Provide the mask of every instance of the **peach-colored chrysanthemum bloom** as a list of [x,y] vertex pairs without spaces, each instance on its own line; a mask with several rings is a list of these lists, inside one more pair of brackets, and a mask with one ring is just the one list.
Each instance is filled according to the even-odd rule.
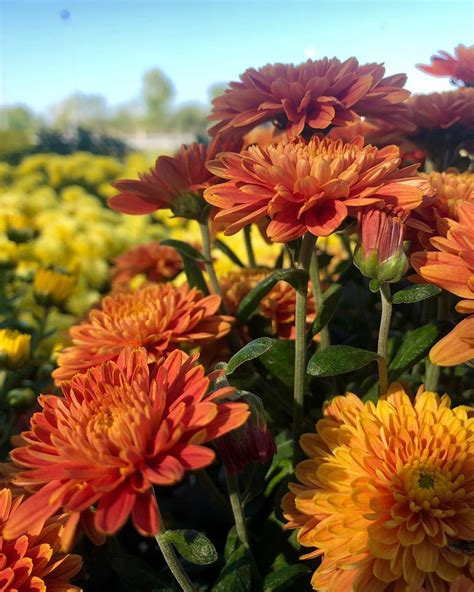
[[421,203],[424,193],[429,191],[428,183],[416,174],[417,165],[399,169],[400,161],[399,149],[394,145],[379,149],[370,145],[364,146],[362,137],[357,138],[351,142],[313,137],[308,143],[300,139],[265,147],[252,146],[240,154],[224,153],[208,165],[213,172],[227,181],[207,189],[204,194],[205,199],[219,210],[215,216],[216,221],[222,222],[225,227],[225,234],[234,234],[247,225],[268,216],[271,220],[267,228],[267,234],[273,242],[285,242],[296,239],[309,232],[317,236],[327,236],[336,230],[348,215],[353,214],[365,206],[386,207],[396,212],[411,210]]
[[430,239],[431,247],[437,250],[416,252],[411,256],[410,260],[419,277],[411,278],[415,281],[424,281],[438,286],[464,299],[457,303],[456,308],[457,312],[472,315],[457,324],[453,330],[432,348],[430,355],[431,361],[440,366],[450,366],[470,361],[474,358],[474,201],[467,202],[457,202],[455,210],[457,220],[446,218],[438,219],[438,229],[442,236],[437,236]]
[[420,389],[414,402],[400,384],[393,384],[379,403],[363,402],[354,394],[336,397],[324,409],[324,418],[316,424],[317,433],[302,435],[301,446],[309,458],[295,468],[299,483],[290,484],[290,493],[284,497],[283,506],[288,528],[298,528],[298,541],[305,547],[316,548],[305,557],[322,556],[322,561],[312,577],[313,588],[322,592],[418,592],[423,587],[429,592],[448,592],[450,583],[460,576],[469,577],[469,556],[452,551],[448,545],[458,540],[474,540],[474,420],[468,407],[450,408],[450,398]]
[[216,454],[204,444],[242,425],[250,414],[245,403],[224,400],[235,390],[231,387],[223,387],[209,394],[210,378],[205,376],[203,367],[196,364],[196,356],[191,358],[181,351],[174,351],[159,365],[149,366],[146,350],[126,348],[116,361],[105,362],[63,384],[63,396],[41,395],[39,399],[42,410],[32,417],[30,431],[22,433],[21,444],[10,453],[11,459],[20,471],[14,478],[14,483],[34,492],[4,526],[4,537],[10,540],[41,523],[61,508],[66,512],[84,512],[95,504],[94,525],[97,531],[107,534],[116,533],[131,515],[135,527],[143,535],[152,536],[159,531],[159,513],[152,485],[172,485],[180,481],[187,471],[203,468],[214,460]]
[[58,356],[58,368],[52,373],[57,384],[104,361],[116,359],[125,347],[145,347],[149,362],[158,361],[165,353],[175,349],[182,345],[194,346],[207,344],[229,333],[233,317],[217,314],[221,300],[217,295],[204,296],[196,288],[190,289],[187,284],[177,287],[170,284],[146,284],[133,291],[125,293],[113,293],[103,298],[100,309],[93,309],[85,321],[69,329],[72,345],[64,349]]
[[115,264],[111,272],[111,285],[114,290],[128,288],[131,280],[138,274],[144,274],[147,280],[151,282],[159,282],[173,280],[183,269],[183,264],[182,259],[176,249],[170,246],[161,245],[158,241],[153,241],[148,243],[136,246],[131,248],[115,259]]
[[407,76],[399,74],[384,78],[385,69],[382,64],[372,64],[360,65],[354,56],[342,62],[336,58],[318,60],[309,60],[298,65],[277,63],[272,65],[268,64],[258,69],[250,68],[240,75],[240,82],[232,82],[222,95],[213,100],[213,109],[209,119],[219,121],[209,131],[210,135],[227,134],[241,137],[254,127],[268,121],[273,121],[280,129],[284,129],[290,139],[300,135],[308,128],[312,130],[325,130],[331,126],[343,126],[354,122],[365,116],[385,119],[396,123],[401,120],[404,110],[403,103],[410,93],[403,88]]
[[454,56],[442,50],[439,51],[439,55],[432,55],[430,65],[418,64],[417,68],[426,73],[439,77],[450,77],[456,82],[460,82],[467,86],[474,85],[474,45],[467,47],[461,44],[454,49]]
[[48,590],[56,592],[80,592],[80,588],[70,583],[71,579],[80,571],[82,564],[81,556],[65,554],[61,551],[61,534],[65,526],[65,517],[51,517],[45,525],[30,532],[17,537],[13,540],[7,540],[3,533],[6,521],[10,518],[23,511],[22,496],[13,498],[11,489],[5,488],[0,491],[0,591],[5,592],[42,592]]
[[[279,281],[268,294],[263,297],[259,304],[258,310],[261,315],[271,321],[272,334],[284,339],[295,339],[295,333],[294,325],[295,317],[296,297],[294,288],[286,282]],[[241,302],[250,292],[254,288],[270,274],[269,270],[261,269],[251,269],[247,268],[230,272],[221,278],[220,282],[223,290],[225,300],[229,310],[230,314],[235,314]],[[311,324],[315,317],[315,306],[311,283],[308,285],[307,323]]]
[[206,167],[207,161],[215,158],[217,153],[227,150],[239,150],[241,146],[241,141],[231,138],[217,138],[208,145],[194,142],[189,145],[182,145],[174,156],[159,156],[150,172],[140,174],[138,180],[128,179],[117,181],[111,185],[120,192],[109,199],[108,203],[111,208],[120,212],[130,214],[148,214],[157,210],[171,208],[177,198],[183,197],[190,193],[201,195],[203,189],[216,180]]

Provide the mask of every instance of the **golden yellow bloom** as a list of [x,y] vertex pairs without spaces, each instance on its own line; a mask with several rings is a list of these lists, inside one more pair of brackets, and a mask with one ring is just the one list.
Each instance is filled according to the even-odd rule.
[[25,334],[13,329],[0,329],[0,368],[15,369],[21,366],[28,357],[29,356],[31,336],[29,334]]
[[12,269],[15,267],[19,257],[19,250],[17,244],[9,240],[3,239],[0,242],[0,269]]
[[299,528],[298,539],[303,546],[317,548],[306,557],[322,555],[323,560],[311,579],[313,587],[321,592],[434,592],[448,592],[451,583],[461,576],[470,577],[469,556],[452,550],[458,540],[472,541],[474,536],[474,417],[467,407],[450,408],[450,398],[426,391],[421,387],[414,402],[399,384],[393,384],[386,395],[376,405],[371,402],[364,403],[354,394],[334,398],[324,409],[324,418],[317,423],[317,433],[302,435],[301,446],[310,458],[297,465],[296,474],[299,484],[290,484],[290,493],[284,497],[283,506],[289,528]]
[[58,306],[63,305],[73,292],[76,285],[77,278],[75,274],[62,270],[51,268],[40,269],[36,272],[33,285],[35,298],[41,304],[47,306],[53,305]]

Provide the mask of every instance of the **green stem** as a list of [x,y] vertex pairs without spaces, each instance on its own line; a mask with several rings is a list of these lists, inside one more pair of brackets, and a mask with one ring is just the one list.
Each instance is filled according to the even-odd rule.
[[244,546],[248,549],[249,545],[248,535],[247,531],[245,518],[242,504],[239,487],[236,474],[225,469],[225,472],[230,502],[236,527],[237,535]]
[[176,554],[172,545],[162,538],[166,530],[166,528],[158,507],[159,520],[160,522],[159,532],[155,534],[155,538],[161,551],[167,565],[183,591],[184,592],[196,592],[196,589],[181,564]]
[[34,335],[31,343],[30,352],[30,357],[33,358],[33,354],[39,346],[46,333],[47,323],[51,308],[50,306],[43,306],[43,313],[39,322],[37,330]]
[[224,314],[228,314],[228,310],[223,297],[223,293],[215,271],[212,259],[211,246],[211,241],[208,223],[207,221],[205,222],[199,222],[203,249],[203,254],[205,258],[205,266],[211,285],[212,291],[221,297],[221,309]]
[[[296,332],[295,343],[295,360],[294,383],[293,414],[293,462],[295,466],[299,458],[299,440],[302,430],[304,415],[304,396],[306,369],[307,346],[306,339],[307,301],[308,279],[302,281],[296,292],[295,328]],[[298,267],[308,272],[310,267],[311,259],[314,250],[316,239],[314,235],[307,233],[303,238],[299,254]]]
[[[425,386],[426,390],[431,391],[436,391],[441,372],[441,368],[428,359],[426,363]],[[438,297],[437,306],[437,321],[449,320],[451,298],[448,292],[443,291]]]
[[248,257],[249,267],[253,268],[257,267],[256,261],[251,239],[251,225],[244,226],[244,237],[247,254]]
[[380,284],[380,292],[382,308],[382,311],[379,330],[377,354],[379,355],[378,365],[379,367],[379,396],[383,395],[387,392],[388,386],[387,357],[387,344],[390,325],[392,312],[392,304],[390,287],[388,283],[384,282]]
[[[318,313],[322,305],[323,299],[323,295],[320,277],[320,270],[317,252],[315,249],[312,255],[310,267],[310,276],[312,284],[312,289],[314,298],[316,313]],[[320,331],[320,349],[323,350],[330,346],[330,339],[328,327],[326,326]]]

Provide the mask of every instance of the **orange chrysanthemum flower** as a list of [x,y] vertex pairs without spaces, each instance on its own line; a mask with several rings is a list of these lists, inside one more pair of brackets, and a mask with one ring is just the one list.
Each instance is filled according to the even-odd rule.
[[101,308],[92,310],[87,320],[69,330],[73,344],[58,355],[58,368],[52,373],[57,383],[70,379],[76,374],[107,360],[116,360],[124,347],[145,347],[149,362],[157,361],[166,353],[182,345],[195,346],[209,343],[227,334],[233,321],[232,317],[216,314],[220,305],[220,296],[214,295],[204,297],[197,289],[191,289],[185,284],[178,288],[170,284],[147,284],[129,293],[114,293],[103,298]]
[[418,64],[417,68],[426,73],[439,77],[451,77],[456,83],[460,82],[467,86],[474,85],[474,46],[467,47],[461,44],[454,49],[454,57],[445,51],[440,50],[438,55],[431,56],[431,65]]
[[321,592],[417,592],[424,587],[427,592],[448,592],[450,583],[460,576],[469,577],[469,557],[450,550],[449,545],[460,539],[474,540],[474,421],[467,407],[450,408],[450,399],[420,389],[414,403],[399,384],[394,384],[377,404],[363,402],[353,394],[335,398],[324,408],[324,418],[317,423],[317,434],[304,434],[300,443],[309,458],[297,466],[296,476],[300,484],[292,484],[282,503],[289,528],[299,528],[298,539],[303,546],[318,548],[305,557],[322,556],[322,561],[312,578],[312,586]]
[[360,137],[351,142],[313,137],[308,143],[301,140],[262,147],[253,146],[241,154],[224,153],[208,165],[213,172],[228,181],[207,189],[204,195],[205,199],[220,210],[215,216],[216,221],[225,223],[225,234],[234,234],[242,228],[267,216],[271,219],[267,229],[268,237],[275,242],[285,242],[296,239],[309,232],[317,236],[327,236],[337,229],[347,216],[368,205],[391,208],[395,213],[412,209],[421,203],[424,190],[428,191],[428,183],[416,174],[417,165],[399,169],[400,159],[399,149],[395,146],[389,146],[380,150],[370,145],[364,146]]
[[210,381],[203,368],[181,351],[172,352],[161,365],[149,366],[147,351],[142,348],[135,350],[126,348],[115,362],[109,361],[97,366],[65,383],[62,388],[64,396],[43,395],[38,399],[43,410],[31,419],[31,430],[22,434],[22,444],[11,452],[11,459],[20,470],[13,480],[16,484],[34,492],[10,519],[4,528],[4,538],[13,539],[42,522],[61,508],[68,512],[83,512],[95,504],[94,525],[100,533],[111,534],[119,530],[131,514],[134,525],[141,534],[151,536],[159,531],[158,509],[152,485],[172,485],[180,481],[187,471],[210,465],[216,454],[204,444],[242,425],[249,415],[247,404],[224,400],[235,389],[225,386],[208,395]]
[[[296,296],[294,288],[286,282],[279,281],[265,297],[260,301],[258,311],[263,317],[271,321],[272,334],[284,339],[295,339],[295,333],[294,325],[295,319]],[[269,271],[264,269],[240,269],[229,273],[220,280],[224,295],[230,314],[235,314],[240,304],[247,294],[269,275]],[[307,323],[311,324],[315,317],[315,306],[311,283],[308,285]]]
[[[216,180],[206,167],[207,161],[215,158],[217,153],[227,150],[239,150],[241,146],[241,141],[230,138],[223,140],[219,138],[214,140],[208,145],[195,142],[189,145],[182,145],[174,156],[158,156],[154,166],[148,173],[141,173],[138,180],[129,179],[117,181],[111,185],[120,192],[109,199],[109,205],[112,209],[129,214],[148,214],[156,210],[169,208],[173,206],[178,198],[185,198],[190,194],[202,195],[202,190]],[[190,208],[197,208],[196,203],[191,203]]]
[[146,279],[150,282],[160,282],[172,280],[183,270],[183,262],[178,252],[173,247],[162,245],[158,242],[150,242],[145,244],[130,248],[116,259],[114,267],[111,272],[111,283],[113,289],[123,289],[129,286],[130,280],[139,274],[144,274]]
[[0,589],[4,592],[40,592],[48,590],[56,592],[80,592],[80,588],[68,582],[80,571],[82,564],[81,558],[77,555],[64,554],[61,550],[61,534],[64,529],[65,522],[64,517],[53,517],[41,528],[31,533],[25,534],[13,540],[7,540],[3,533],[5,524],[8,519],[23,511],[22,496],[13,499],[11,490],[6,488],[0,491],[0,557],[2,558],[0,570]]
[[325,130],[332,126],[342,126],[359,120],[361,116],[381,118],[397,123],[401,120],[404,109],[403,103],[410,93],[402,88],[407,79],[405,75],[400,74],[384,78],[385,70],[382,64],[360,65],[354,57],[342,62],[336,58],[311,60],[298,65],[277,63],[273,65],[269,64],[258,69],[249,68],[240,77],[241,82],[232,82],[224,94],[213,100],[213,109],[210,119],[219,122],[209,130],[210,135],[227,134],[243,136],[254,127],[268,121],[273,121],[280,129],[285,129],[290,139],[302,134],[306,128],[314,130]]

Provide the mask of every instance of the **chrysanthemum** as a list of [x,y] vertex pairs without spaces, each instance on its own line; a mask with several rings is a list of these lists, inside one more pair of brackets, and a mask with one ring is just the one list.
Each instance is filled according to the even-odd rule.
[[230,329],[232,317],[217,314],[221,297],[214,295],[204,297],[197,289],[191,289],[185,284],[178,288],[169,284],[147,284],[131,292],[125,293],[116,293],[106,296],[101,303],[101,308],[92,310],[86,321],[69,329],[73,345],[65,349],[58,357],[58,368],[52,373],[57,383],[69,379],[76,374],[104,361],[116,359],[124,347],[145,347],[149,362],[157,361],[166,353],[183,345],[195,346],[209,343],[227,334]]
[[2,559],[0,569],[0,589],[5,592],[40,592],[48,590],[56,592],[79,592],[80,588],[69,583],[71,578],[75,576],[81,569],[82,561],[78,555],[69,555],[61,552],[61,533],[64,528],[65,519],[61,517],[51,518],[41,529],[37,529],[34,533],[23,534],[14,540],[6,540],[3,532],[6,521],[17,513],[22,511],[21,496],[13,499],[11,490],[6,488],[0,491],[0,555]]
[[322,562],[312,577],[312,586],[321,592],[418,592],[422,587],[428,592],[448,592],[450,583],[460,576],[469,577],[468,556],[452,551],[448,546],[458,540],[474,540],[474,422],[467,407],[450,408],[450,399],[420,389],[414,403],[399,384],[394,384],[377,404],[363,402],[353,394],[335,398],[324,408],[324,418],[317,423],[317,434],[304,434],[300,443],[309,458],[297,466],[296,476],[300,484],[290,484],[291,493],[284,497],[283,506],[289,528],[299,528],[298,539],[303,546],[317,548],[306,557],[322,556]]
[[128,288],[131,279],[140,274],[144,274],[147,281],[154,282],[169,281],[176,277],[183,269],[183,263],[181,258],[177,251],[173,247],[162,245],[158,242],[154,241],[131,248],[117,258],[111,273],[111,281],[113,289],[117,289]]
[[223,133],[243,136],[254,127],[267,121],[274,121],[279,128],[285,129],[289,138],[293,138],[301,134],[306,127],[315,130],[325,130],[332,126],[343,126],[358,120],[363,116],[381,118],[398,123],[404,110],[403,103],[410,93],[403,89],[407,76],[400,74],[384,78],[385,70],[382,64],[360,65],[354,57],[342,62],[336,58],[315,60],[310,60],[299,65],[278,63],[273,65],[269,64],[258,69],[249,68],[240,77],[241,82],[232,82],[222,95],[213,100],[213,109],[210,119],[219,122],[208,131],[212,136]]
[[337,229],[347,216],[366,206],[387,207],[395,212],[411,210],[421,203],[424,191],[428,192],[428,183],[416,174],[416,166],[399,169],[400,160],[399,149],[395,146],[389,146],[380,150],[370,145],[364,146],[360,137],[351,142],[313,137],[308,143],[300,140],[263,147],[253,146],[241,154],[225,153],[209,164],[210,170],[228,181],[207,189],[204,195],[206,200],[219,209],[214,218],[225,225],[225,234],[232,234],[249,224],[268,216],[271,220],[267,229],[268,236],[275,242],[285,242],[296,239],[308,232],[318,236],[327,236]]
[[26,360],[30,353],[31,335],[22,333],[14,329],[10,329],[0,328],[0,368],[15,369],[21,366]]
[[[296,299],[295,290],[291,285],[280,280],[265,297],[259,303],[258,311],[261,316],[271,321],[272,334],[284,339],[295,339],[294,330]],[[248,268],[230,272],[221,278],[220,282],[223,290],[225,300],[229,310],[230,314],[235,314],[240,304],[247,294],[269,275],[269,271],[264,269],[252,269]],[[315,306],[311,282],[308,287],[307,324],[312,323],[315,317]]]
[[450,333],[440,340],[431,350],[429,356],[431,361],[438,366],[453,366],[474,360],[474,300],[462,300],[456,306],[457,312],[464,314],[470,314],[470,316],[459,322]]
[[439,77],[449,77],[458,83],[460,82],[467,86],[474,85],[474,46],[467,47],[461,44],[454,49],[454,57],[445,51],[440,50],[438,55],[431,56],[431,65],[418,64],[417,68],[426,73]]
[[206,167],[206,162],[216,157],[217,153],[226,150],[239,150],[241,142],[229,138],[224,140],[219,138],[214,140],[208,145],[195,142],[189,145],[182,145],[174,156],[158,156],[154,166],[148,173],[141,173],[138,180],[128,179],[118,181],[113,183],[113,187],[118,190],[118,194],[109,199],[109,205],[112,209],[129,214],[147,214],[159,209],[170,208],[178,198],[186,198],[190,193],[200,195],[203,189],[207,187],[216,180]]
[[30,528],[39,524],[61,508],[67,512],[82,512],[95,505],[94,524],[97,531],[108,534],[118,531],[130,515],[137,530],[144,535],[155,535],[159,529],[158,509],[152,485],[172,485],[180,481],[187,471],[202,468],[214,461],[215,453],[204,444],[243,424],[249,415],[247,404],[224,400],[234,389],[226,386],[208,395],[210,381],[203,368],[181,351],[172,352],[162,364],[149,367],[146,349],[133,350],[128,348],[121,353],[116,362],[108,361],[80,375],[63,385],[63,397],[43,394],[39,399],[42,410],[31,419],[31,430],[22,434],[22,444],[11,452],[11,459],[20,470],[13,482],[34,492],[9,521],[4,530],[4,538],[14,539]]

